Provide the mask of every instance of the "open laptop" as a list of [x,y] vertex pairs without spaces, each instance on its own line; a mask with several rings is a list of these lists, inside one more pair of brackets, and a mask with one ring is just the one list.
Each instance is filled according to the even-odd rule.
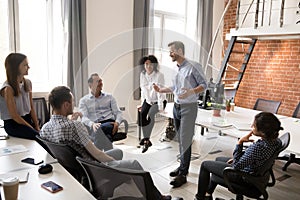
[[233,123],[233,126],[237,129],[241,131],[251,131],[252,130],[251,125],[251,123],[246,123],[237,122]]

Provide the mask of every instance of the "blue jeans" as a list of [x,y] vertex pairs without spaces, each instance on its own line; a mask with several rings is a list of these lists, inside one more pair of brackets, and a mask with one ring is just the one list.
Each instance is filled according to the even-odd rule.
[[[9,120],[4,120],[4,128],[7,134],[10,136],[27,139],[36,140],[36,135],[39,135],[39,132],[36,130],[25,125],[17,123],[17,122],[12,119],[7,119]],[[26,115],[21,117],[32,126],[34,127],[34,125],[32,122],[31,115],[29,114]]]
[[[48,147],[42,142],[35,137],[40,133],[36,130],[25,125],[17,123],[17,122],[12,119],[7,119],[9,120],[4,120],[4,128],[7,134],[10,136],[26,139],[34,140],[38,142],[51,156],[52,154]],[[23,119],[33,127],[34,127],[31,116],[32,115],[28,114],[24,116],[21,116]]]

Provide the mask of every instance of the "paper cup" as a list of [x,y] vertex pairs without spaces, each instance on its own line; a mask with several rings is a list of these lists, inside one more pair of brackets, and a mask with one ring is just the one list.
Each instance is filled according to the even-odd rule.
[[4,180],[3,181],[3,187],[5,200],[17,200],[18,196],[19,179],[16,177],[11,177],[13,178],[8,178]]

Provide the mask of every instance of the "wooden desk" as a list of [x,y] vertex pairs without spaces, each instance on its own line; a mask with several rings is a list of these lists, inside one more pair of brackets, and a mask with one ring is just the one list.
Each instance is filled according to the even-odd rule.
[[[20,184],[19,189],[19,200],[52,199],[83,199],[87,200],[91,199],[95,199],[83,186],[58,163],[35,141],[31,140],[27,140],[18,138],[11,137],[7,140],[0,140],[0,147],[4,147],[21,144],[25,146],[29,151],[4,156],[0,156],[0,173],[2,174],[8,172],[12,173],[16,171],[21,172],[19,171],[29,172],[29,179],[27,183]],[[23,163],[22,164],[21,160],[27,157],[32,157],[36,159],[43,159],[45,163],[52,163],[53,169],[51,173],[44,175],[38,174],[38,169],[39,165],[34,165]],[[53,194],[44,189],[39,185],[50,180],[55,182],[60,185],[65,189],[57,193]],[[3,190],[1,186],[1,190],[2,200],[4,198]]]

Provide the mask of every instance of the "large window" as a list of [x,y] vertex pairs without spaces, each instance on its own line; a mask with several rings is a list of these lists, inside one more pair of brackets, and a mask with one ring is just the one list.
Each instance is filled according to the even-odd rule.
[[64,46],[63,37],[63,21],[61,15],[61,1],[57,0],[0,0],[0,85],[6,80],[4,61],[7,55],[11,52],[19,52],[25,54],[28,58],[30,68],[28,78],[33,82],[33,92],[44,92],[48,91],[56,85],[66,83],[66,75],[63,70],[63,60],[62,58]]
[[168,43],[175,40],[180,40],[179,35],[187,37],[191,40],[195,40],[196,34],[197,4],[197,0],[154,0],[154,15],[153,26],[157,31],[154,32],[154,38],[152,42],[155,44],[155,48],[152,53],[157,56],[159,60],[161,68],[160,70],[165,74],[169,75],[165,77],[167,85],[170,83],[173,76],[172,74],[175,73],[173,68],[169,67],[174,65],[171,60],[169,56],[168,47]]

